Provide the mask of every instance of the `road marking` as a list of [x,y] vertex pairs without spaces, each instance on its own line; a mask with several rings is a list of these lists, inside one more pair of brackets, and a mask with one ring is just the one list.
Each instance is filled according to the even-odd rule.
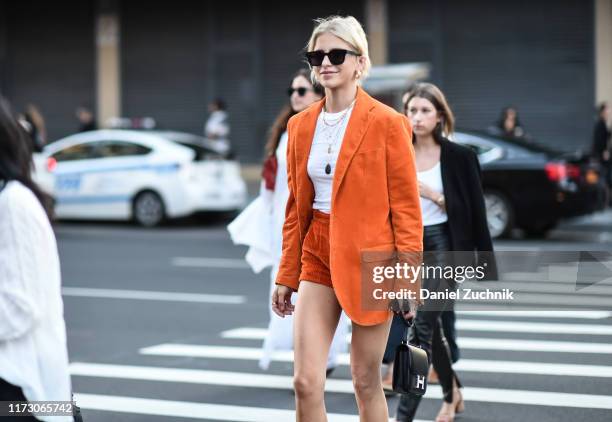
[[[460,348],[479,350],[495,350],[518,351],[543,352],[574,353],[582,353],[605,354],[612,353],[612,344],[604,343],[570,342],[533,340],[511,339],[481,338],[472,338],[460,336],[458,342]],[[221,337],[231,339],[258,340],[263,340],[266,334],[266,329],[252,328],[245,327],[225,331],[221,333]],[[347,334],[347,341],[350,342],[350,334]]]
[[515,339],[474,338],[465,337],[461,337],[457,339],[459,347],[463,349],[478,350],[518,351],[535,352],[593,354],[612,354],[612,344],[602,343],[572,342],[531,340]]
[[251,269],[247,262],[243,259],[219,258],[195,257],[176,257],[171,260],[172,266],[187,267],[210,268],[246,269]]
[[[612,300],[612,296],[594,295],[589,295],[581,293],[567,293],[563,294],[553,293],[545,293],[525,292],[515,291],[513,300],[501,301],[487,300],[472,298],[464,299],[462,294],[459,295],[460,299],[457,303],[466,304],[463,306],[468,306],[468,304],[486,304],[490,307],[498,306],[529,305],[536,309],[543,305],[550,306],[583,306],[589,309],[596,307],[610,307]],[[502,284],[497,286],[490,286],[498,288],[503,287]]]
[[456,329],[466,331],[484,331],[507,332],[534,333],[545,333],[587,335],[612,335],[612,325],[576,324],[547,323],[504,321],[464,320],[456,321]]
[[[103,378],[185,383],[224,386],[264,388],[282,390],[293,390],[293,377],[287,376],[238,372],[201,370],[140,366],[81,363],[76,362],[70,365],[70,371],[73,376],[99,377]],[[602,409],[612,409],[612,396],[520,390],[469,387],[465,389],[464,398],[469,401],[539,405],[545,406]],[[325,389],[328,392],[354,394],[352,380],[327,379]],[[429,385],[425,398],[430,399],[442,399],[443,395],[439,385]]]
[[[587,287],[580,291],[576,291],[576,284],[564,283],[559,283],[555,281],[549,281],[545,282],[537,281],[504,281],[483,283],[473,283],[467,287],[475,291],[480,291],[486,289],[500,289],[505,288],[514,292],[515,296],[520,293],[533,293],[557,295],[570,295],[576,297],[591,299],[603,296],[612,296],[612,285],[606,284],[601,285],[597,284]],[[569,298],[569,304],[573,303]]]
[[[225,405],[151,399],[104,395],[75,393],[75,398],[80,408],[92,410],[160,416],[202,419],[211,419],[220,421],[253,422],[288,421],[295,420],[295,411],[289,410],[242,406]],[[358,422],[358,416],[354,415],[338,414],[332,413],[327,415],[330,422]],[[414,422],[427,422],[421,419]]]
[[110,289],[63,287],[61,292],[64,296],[100,298],[140,300],[159,301],[184,302],[201,303],[234,304],[242,304],[246,302],[245,296],[233,295],[201,294],[191,293],[166,292],[137,290]]
[[[471,320],[463,319],[456,322],[456,329],[464,331],[483,331],[529,333],[564,334],[587,335],[603,335],[607,336],[612,335],[612,325],[576,324],[548,323],[504,321]],[[264,339],[267,330],[264,328],[257,328],[243,327],[222,332],[221,336],[225,338]]]
[[[518,361],[507,361],[462,359],[453,366],[456,370],[469,372],[502,373],[540,375],[573,376],[612,378],[612,366],[571,364],[564,364]],[[177,344],[162,344],[141,349],[140,353],[145,355],[190,357],[203,358],[249,360],[259,360],[263,354],[261,348],[212,346]],[[273,360],[285,362],[293,362],[293,351],[276,351],[273,356]],[[350,354],[343,353],[338,356],[338,365],[350,365]]]
[[541,318],[578,319],[603,319],[612,317],[612,312],[608,311],[593,311],[571,310],[543,310],[517,309],[513,307],[511,308],[513,309],[496,311],[494,310],[489,311],[485,310],[456,310],[455,313],[459,315],[495,316],[499,316],[513,318],[518,317]]

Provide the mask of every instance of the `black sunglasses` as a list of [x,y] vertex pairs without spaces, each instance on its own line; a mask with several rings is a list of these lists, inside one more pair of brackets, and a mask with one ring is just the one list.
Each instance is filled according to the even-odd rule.
[[333,65],[339,65],[344,63],[347,54],[358,56],[362,56],[359,53],[352,51],[344,49],[333,49],[326,53],[322,50],[311,51],[306,53],[305,56],[308,62],[312,66],[321,66],[326,55],[329,59],[330,63]]
[[287,91],[289,97],[291,97],[295,91],[296,92],[299,94],[297,95],[301,97],[305,96],[306,92],[310,91],[310,89],[305,87],[294,88],[290,87]]

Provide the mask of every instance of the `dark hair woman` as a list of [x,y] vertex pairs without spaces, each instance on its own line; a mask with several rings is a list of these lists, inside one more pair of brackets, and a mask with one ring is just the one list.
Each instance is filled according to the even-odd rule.
[[[71,392],[60,277],[59,258],[54,235],[44,206],[46,202],[44,195],[31,179],[31,143],[27,140],[25,132],[13,116],[7,102],[0,98],[0,269],[0,364],[0,401],[71,401]],[[72,421],[72,416],[57,416],[57,420],[63,422]],[[34,416],[28,415],[17,419],[36,421]]]
[[40,202],[48,215],[52,212],[50,207],[51,203],[50,198],[42,192],[32,179],[31,175],[33,170],[32,153],[33,146],[29,139],[27,134],[24,129],[17,121],[13,115],[9,103],[4,99],[0,97],[0,181],[7,183],[14,180],[19,182],[30,190]]
[[[404,110],[412,124],[414,136],[413,142],[415,153],[422,216],[424,229],[423,242],[426,259],[437,260],[429,263],[437,265],[449,261],[443,254],[428,254],[428,252],[461,251],[479,252],[492,251],[492,244],[487,224],[478,158],[473,151],[448,140],[454,129],[454,117],[443,93],[434,84],[422,83],[413,87],[405,99]],[[452,360],[439,327],[440,316],[446,311],[453,311],[453,299],[426,299],[423,307],[416,314],[410,334],[410,340],[426,349],[434,368],[437,372],[444,395],[443,405],[436,419],[437,422],[448,422],[454,420],[455,413],[463,410],[463,400],[459,389],[461,385],[452,367]],[[420,400],[417,396],[403,395],[398,406],[397,421],[413,421]],[[457,289],[454,280],[425,279],[424,288],[437,291]],[[494,277],[492,263],[486,262],[489,270],[487,278]]]
[[496,126],[497,131],[496,131],[499,135],[512,138],[521,138],[526,137],[526,133],[521,123],[516,107],[508,106],[503,108]]

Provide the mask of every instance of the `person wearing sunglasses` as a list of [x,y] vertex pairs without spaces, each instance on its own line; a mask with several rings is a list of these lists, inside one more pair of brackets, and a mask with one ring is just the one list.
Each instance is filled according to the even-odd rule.
[[[282,250],[282,232],[288,195],[286,158],[287,148],[287,123],[290,118],[324,97],[324,90],[321,85],[311,83],[309,69],[300,69],[294,75],[287,91],[289,98],[288,104],[283,107],[272,125],[265,149],[266,158],[264,162],[260,195],[227,227],[234,243],[250,246],[246,256],[247,260],[255,272],[260,272],[265,266],[271,266],[271,293],[274,287]],[[274,352],[278,350],[291,350],[293,346],[293,318],[281,318],[270,309],[270,320],[263,344],[259,367],[264,370],[268,369]],[[346,350],[346,336],[349,328],[345,323],[338,326],[328,355],[327,374],[331,374],[336,367],[339,354]]]
[[[272,310],[281,317],[294,315],[294,382],[297,422],[326,421],[324,398],[325,372],[328,351],[342,311],[352,320],[351,373],[361,422],[377,422],[388,419],[388,409],[382,386],[380,369],[392,313],[385,303],[379,308],[364,306],[362,291],[366,296],[371,284],[362,284],[361,259],[366,251],[417,252],[422,251],[422,226],[415,166],[409,122],[406,117],[370,97],[360,86],[370,67],[368,44],[362,26],[353,16],[318,19],[309,41],[305,57],[312,70],[312,77],[325,88],[326,97],[290,119],[288,125],[288,148],[287,159],[289,194],[283,231],[282,257],[272,298]],[[295,306],[291,301],[292,293],[299,290]],[[408,304],[416,307],[416,300]]]

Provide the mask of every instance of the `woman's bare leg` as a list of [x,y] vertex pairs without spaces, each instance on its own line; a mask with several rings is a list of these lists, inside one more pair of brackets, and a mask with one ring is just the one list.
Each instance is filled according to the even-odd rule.
[[301,281],[294,314],[294,385],[296,396],[296,422],[327,422],[324,400],[324,386],[329,349],[336,330],[341,312],[341,308],[332,289],[323,285],[306,281]]
[[353,323],[351,346],[351,370],[361,422],[374,422],[385,421],[389,420],[387,404],[383,390],[380,370],[391,323],[391,318],[387,322],[373,326],[363,326]]

